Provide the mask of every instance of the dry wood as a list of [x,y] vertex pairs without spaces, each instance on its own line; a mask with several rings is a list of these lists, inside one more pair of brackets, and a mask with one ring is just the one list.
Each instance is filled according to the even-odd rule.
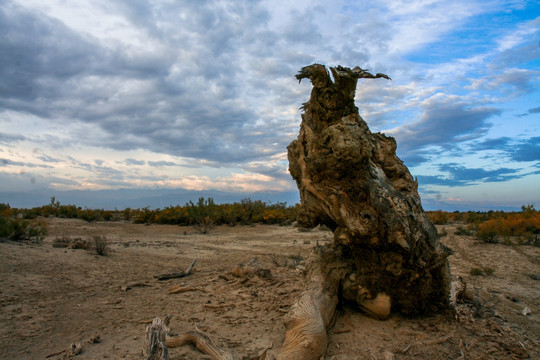
[[136,283],[127,284],[120,286],[121,290],[124,292],[125,292],[130,289],[136,287],[149,287],[153,286],[144,282],[134,282]]
[[188,286],[183,286],[185,287],[179,286],[173,286],[167,290],[167,294],[175,294],[182,293],[190,291],[198,291],[207,292],[207,290],[200,288]]
[[45,357],[48,358],[62,354],[67,351],[65,350],[60,350],[62,351],[58,351],[50,354]]
[[190,266],[184,271],[177,272],[164,274],[154,276],[154,278],[156,278],[161,281],[176,278],[180,278],[188,276],[191,272],[197,260],[198,259],[194,259]]
[[82,347],[81,343],[72,343],[67,349],[50,354],[45,357],[48,358],[62,354],[64,354],[64,357],[67,358],[79,355],[82,351]]
[[328,249],[326,253],[322,252],[316,255],[307,264],[307,278],[308,282],[302,295],[293,305],[285,320],[286,330],[283,344],[277,355],[277,360],[293,360],[297,359],[308,360],[319,360],[326,351],[328,341],[327,330],[334,316],[338,301],[339,281],[344,275],[341,261],[332,250]]
[[199,329],[197,325],[195,325],[195,331],[192,331],[174,338],[168,338],[166,341],[166,346],[171,347],[179,347],[188,344],[193,344],[202,352],[210,356],[215,360],[233,360],[232,354],[221,349],[216,346],[206,334]]
[[168,323],[170,321],[171,315],[168,315],[163,322],[160,317],[155,318],[152,323],[146,329],[146,337],[145,356],[145,360],[168,360],[168,351],[166,343],[166,336],[169,332]]

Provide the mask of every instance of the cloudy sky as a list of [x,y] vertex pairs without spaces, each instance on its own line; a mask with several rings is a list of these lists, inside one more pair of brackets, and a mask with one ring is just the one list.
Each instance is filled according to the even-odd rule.
[[540,4],[535,0],[370,0],[348,1],[326,0],[264,1],[252,0],[211,1],[79,0],[4,0],[0,2],[0,192],[132,189],[208,190],[228,193],[289,192],[297,189],[287,170],[286,147],[297,135],[300,121],[300,105],[309,98],[310,82],[298,83],[294,76],[301,67],[315,62],[330,65],[357,66],[388,74],[393,80],[359,80],[356,100],[360,113],[374,132],[380,131],[397,138],[399,156],[418,179],[423,203],[495,207],[540,203]]

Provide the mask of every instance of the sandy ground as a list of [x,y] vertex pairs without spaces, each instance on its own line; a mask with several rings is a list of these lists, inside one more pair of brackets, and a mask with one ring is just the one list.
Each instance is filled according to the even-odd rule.
[[[192,330],[196,324],[210,336],[216,344],[232,352],[236,359],[250,359],[268,347],[279,348],[284,332],[282,318],[302,290],[305,260],[313,246],[331,241],[331,232],[316,229],[303,233],[290,226],[273,226],[263,225],[214,228],[209,234],[199,234],[194,228],[162,225],[141,225],[117,222],[87,223],[79,220],[47,219],[50,225],[49,234],[42,244],[0,242],[0,359],[62,359],[61,352],[73,343],[82,343],[83,350],[75,359],[142,359],[145,328],[154,317],[172,314],[171,331],[177,334]],[[329,334],[330,342],[324,359],[501,359],[540,358],[540,248],[479,243],[471,237],[455,235],[456,225],[446,225],[447,234],[442,240],[455,252],[450,258],[452,274],[464,277],[474,298],[472,302],[458,307],[458,313],[411,319],[396,315],[385,321],[374,320],[347,306],[341,307]],[[51,246],[57,237],[90,239],[95,235],[106,235],[112,251],[106,256],[99,256],[92,250],[57,248]],[[170,359],[211,359],[190,345],[170,350]],[[159,282],[153,276],[186,269],[195,257],[197,261],[191,276]],[[230,273],[237,265],[255,263],[254,267],[269,270],[236,277]],[[495,270],[490,276],[470,276],[473,267]],[[177,294],[166,294],[174,286],[189,286],[193,290]],[[126,292],[120,288],[126,285],[132,285]]]

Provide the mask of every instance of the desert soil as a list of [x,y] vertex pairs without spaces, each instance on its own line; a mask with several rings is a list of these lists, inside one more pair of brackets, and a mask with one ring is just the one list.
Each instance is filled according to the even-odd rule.
[[[145,225],[117,222],[88,223],[78,220],[50,218],[48,235],[41,244],[0,241],[0,359],[62,359],[71,343],[81,343],[82,349],[75,359],[142,359],[146,326],[157,316],[174,315],[170,325],[172,333],[179,334],[193,330],[196,323],[219,346],[233,353],[235,359],[251,359],[268,347],[279,348],[284,334],[283,317],[303,289],[305,263],[313,247],[331,242],[331,232],[319,229],[300,231],[291,226],[258,225],[214,228],[209,234],[199,234],[194,228],[163,225]],[[455,235],[456,224],[443,226],[448,234],[441,240],[455,252],[450,257],[452,275],[460,275],[467,283],[472,299],[457,307],[457,312],[412,319],[396,315],[385,321],[372,319],[346,305],[341,306],[329,334],[329,344],[325,359],[539,359],[540,352],[540,247],[479,243],[471,237]],[[63,237],[91,239],[96,235],[106,235],[111,252],[101,257],[95,251],[52,247],[55,239]],[[169,350],[170,359],[211,359],[190,345]],[[193,259],[197,259],[193,273],[184,278],[159,281],[153,276],[187,269]],[[176,286],[186,287],[189,291],[173,294],[166,291]],[[472,268],[478,268],[492,275],[469,275]]]

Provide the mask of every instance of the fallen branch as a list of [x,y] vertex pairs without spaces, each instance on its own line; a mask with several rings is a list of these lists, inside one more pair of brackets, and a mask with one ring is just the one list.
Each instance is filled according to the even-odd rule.
[[64,350],[53,353],[46,356],[46,358],[48,358],[62,354],[64,354],[64,358],[68,358],[71,357],[76,356],[81,353],[82,349],[82,347],[81,343],[72,343],[69,347],[69,348]]
[[187,286],[184,287],[180,286],[174,286],[167,290],[167,294],[175,294],[182,293],[190,291],[198,291],[207,292],[207,290],[200,288],[193,287]]
[[65,350],[60,350],[62,351],[58,351],[54,353],[52,353],[46,356],[46,358],[51,358],[51,357],[59,355],[64,353],[65,352],[67,351]]
[[125,292],[130,289],[136,287],[149,287],[153,286],[144,282],[137,282],[135,283],[127,284],[120,286],[121,290],[124,292]]
[[205,354],[209,355],[212,359],[217,360],[233,360],[232,354],[223,350],[218,348],[205,333],[200,330],[196,324],[195,326],[195,330],[174,338],[168,338],[166,341],[166,346],[171,347],[179,347],[188,344],[194,344],[196,348]]
[[197,260],[198,259],[194,259],[190,266],[184,271],[177,272],[165,274],[157,275],[153,277],[156,278],[161,281],[176,278],[180,278],[188,276],[191,272]]

